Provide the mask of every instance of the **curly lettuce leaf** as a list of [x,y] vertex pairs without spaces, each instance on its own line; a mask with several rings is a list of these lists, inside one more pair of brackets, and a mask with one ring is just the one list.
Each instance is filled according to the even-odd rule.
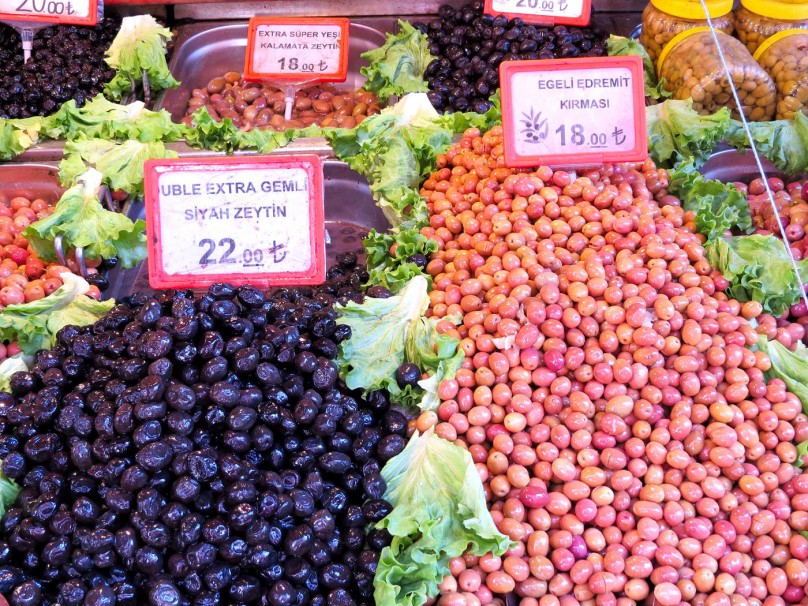
[[[770,340],[764,335],[758,335],[757,347],[769,357],[772,366],[766,373],[769,378],[779,378],[785,383],[789,391],[795,394],[802,403],[804,412],[808,415],[808,348],[801,342],[797,342],[795,351],[791,351],[777,340]],[[808,454],[808,442],[800,445],[806,449],[802,454]]]
[[696,183],[704,180],[703,175],[699,172],[694,158],[691,157],[678,161],[669,172],[669,193],[683,199],[685,195]]
[[105,87],[104,91],[107,97],[117,101],[132,92],[132,82],[140,83],[145,71],[152,93],[178,86],[179,82],[173,77],[168,67],[166,57],[166,42],[173,37],[170,30],[161,26],[151,15],[124,17],[119,31],[106,53],[105,62],[117,71],[113,78]]
[[418,386],[424,391],[423,397],[417,405],[422,410],[436,411],[440,405],[441,401],[438,395],[438,387],[444,379],[453,379],[465,358],[464,352],[458,348],[459,342],[456,338],[443,334],[438,334],[436,327],[436,319],[423,319],[413,324],[410,334],[405,342],[405,359],[428,372],[429,376],[418,382]]
[[49,296],[28,303],[9,305],[0,312],[0,341],[17,341],[22,351],[31,356],[39,350],[53,347],[56,343],[56,334],[62,327],[70,325],[83,326],[94,323],[109,311],[115,304],[114,300],[98,301],[86,295],[90,286],[84,279],[69,272],[63,272],[60,276],[64,284]]
[[78,109],[74,100],[67,101],[53,117],[49,124],[48,133],[52,138],[61,137],[69,140],[98,138],[113,141],[126,141],[132,139],[144,142],[166,141],[175,141],[182,137],[183,131],[181,125],[173,123],[167,110],[153,111],[148,110],[143,102],[138,101],[125,105],[113,103],[100,94]]
[[449,559],[468,553],[480,556],[490,552],[497,556],[504,554],[512,545],[507,536],[499,532],[488,510],[483,487],[469,452],[439,437],[431,429],[422,435],[416,432],[402,452],[386,463],[381,473],[388,486],[384,498],[394,506],[393,511],[376,525],[392,534],[392,543],[382,551],[374,582],[375,590],[374,596],[377,606],[421,606],[429,598],[437,595],[439,582],[449,573]]
[[[362,389],[368,392],[384,388],[389,392],[392,401],[406,407],[423,405],[435,407],[437,385],[441,380],[453,378],[463,359],[462,352],[458,350],[459,340],[445,335],[438,335],[433,321],[422,316],[429,306],[428,283],[425,277],[417,275],[398,294],[385,299],[367,297],[361,305],[350,301],[344,306],[338,306],[339,317],[337,323],[351,327],[351,337],[341,343],[337,359],[343,379],[350,389]],[[421,385],[400,387],[395,379],[396,370],[405,362],[414,363],[434,381]],[[424,389],[433,395],[424,402]]]
[[408,259],[414,255],[423,255],[427,257],[437,251],[437,243],[425,237],[415,229],[409,230],[399,230],[392,233],[382,233],[372,230],[364,241],[369,277],[368,286],[383,286],[395,294],[416,275],[424,275],[429,281],[429,276],[423,273],[423,268]]
[[808,440],[806,440],[797,445],[797,458],[794,464],[794,466],[800,469],[804,467],[808,462]]
[[369,65],[361,68],[361,72],[367,79],[364,88],[376,93],[377,97],[385,104],[391,95],[401,95],[414,92],[425,92],[429,89],[423,75],[427,67],[435,57],[430,54],[428,37],[407,22],[398,20],[399,34],[387,34],[385,45],[363,53],[362,58],[368,61]]
[[638,56],[642,57],[644,75],[645,89],[645,97],[656,100],[670,97],[672,94],[664,88],[664,81],[658,81],[655,65],[644,47],[638,41],[631,38],[614,35],[610,35],[607,41],[607,50],[608,56]]
[[410,227],[420,227],[428,223],[428,214],[425,202],[418,193],[420,182],[434,167],[437,156],[448,148],[452,141],[453,131],[445,126],[444,120],[432,106],[425,93],[410,93],[395,105],[367,118],[352,130],[334,130],[324,133],[337,157],[368,179],[372,195],[393,227],[406,224]]
[[21,488],[14,480],[7,477],[0,470],[0,520],[5,514],[6,510],[14,504],[21,490]]
[[71,185],[91,167],[103,174],[103,180],[112,190],[122,190],[134,195],[143,195],[143,167],[146,160],[154,158],[175,158],[179,156],[176,152],[166,149],[165,145],[159,141],[145,143],[135,140],[128,140],[122,143],[117,143],[103,139],[96,138],[76,141],[68,141],[65,146],[63,159],[60,165],[60,182],[65,186]]
[[6,358],[0,365],[0,392],[10,393],[10,382],[11,378],[15,373],[28,371],[32,358],[22,353]]
[[205,107],[200,107],[192,116],[192,127],[182,127],[186,142],[189,146],[216,151],[222,151],[230,154],[238,150],[255,150],[261,153],[268,153],[278,148],[287,146],[295,139],[305,137],[317,137],[323,135],[324,129],[315,125],[302,129],[288,129],[284,131],[275,131],[271,129],[254,129],[249,132],[245,132],[236,127],[228,117],[218,121],[214,120]]
[[134,223],[125,215],[104,209],[97,197],[103,176],[97,171],[91,169],[76,179],[77,183],[63,194],[51,215],[32,224],[25,229],[24,234],[39,257],[46,261],[57,261],[53,245],[56,237],[61,234],[69,247],[83,247],[85,256],[91,259],[117,257],[123,269],[133,267],[146,258],[145,224],[141,219]]
[[649,153],[654,161],[659,165],[669,166],[677,161],[693,157],[697,167],[703,164],[728,131],[730,123],[730,114],[728,108],[722,108],[717,112],[709,116],[702,116],[692,109],[692,99],[682,100],[668,100],[662,103],[646,107],[646,115]]
[[734,230],[749,233],[752,229],[752,221],[748,204],[745,196],[733,186],[716,180],[703,180],[699,179],[688,188],[683,197],[683,208],[687,211],[694,211],[696,216],[696,224],[698,232],[706,236],[708,242],[723,237],[726,230]]
[[[758,151],[778,168],[789,175],[795,175],[808,170],[808,116],[799,111],[793,119],[764,122],[749,122],[750,131]],[[727,142],[742,151],[751,146],[741,123],[733,120],[727,135]]]
[[808,277],[808,259],[798,262],[800,277],[795,274],[788,251],[781,240],[773,236],[756,234],[718,239],[706,245],[707,259],[730,283],[728,294],[742,302],[753,300],[762,304],[765,312],[780,316],[792,305],[801,299],[802,286]]

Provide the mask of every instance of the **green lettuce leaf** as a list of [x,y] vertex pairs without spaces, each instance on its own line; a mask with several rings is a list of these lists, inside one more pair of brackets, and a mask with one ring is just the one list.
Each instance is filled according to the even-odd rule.
[[[767,355],[771,362],[771,368],[766,373],[769,378],[779,378],[785,383],[789,391],[795,394],[802,403],[804,412],[808,415],[808,348],[801,342],[797,343],[795,351],[791,351],[777,340],[770,340],[763,335],[758,335],[757,347]],[[800,444],[804,448],[808,448],[807,444]],[[808,454],[808,450],[803,453]]]
[[409,222],[414,228],[428,224],[428,214],[425,202],[418,193],[421,180],[434,168],[436,157],[450,146],[454,132],[445,126],[444,120],[431,105],[425,93],[410,93],[395,105],[367,118],[354,129],[333,130],[325,134],[337,157],[368,179],[371,193],[393,227]]
[[427,92],[428,86],[423,76],[427,67],[435,57],[430,54],[428,37],[407,22],[398,20],[399,34],[387,34],[385,45],[366,52],[361,55],[369,64],[360,70],[367,80],[364,88],[376,93],[377,97],[385,104],[391,95],[401,96],[413,92]]
[[63,159],[60,165],[60,182],[65,186],[71,186],[80,175],[84,174],[91,166],[103,175],[103,181],[113,190],[122,190],[136,196],[143,194],[143,167],[146,160],[154,158],[178,158],[178,153],[166,149],[165,145],[159,141],[145,143],[135,140],[129,140],[119,143],[98,138],[75,141],[68,141],[65,146]]
[[794,464],[794,466],[800,469],[804,467],[808,462],[808,440],[806,440],[797,445],[797,458]]
[[36,116],[22,119],[0,119],[0,160],[8,160],[22,153],[30,147],[37,143],[49,119]]
[[670,97],[672,94],[664,88],[664,82],[658,81],[655,66],[649,55],[645,49],[638,41],[631,38],[614,35],[611,35],[607,41],[607,51],[609,56],[638,56],[642,57],[644,75],[645,89],[645,96],[654,100]]
[[[367,297],[362,304],[351,302],[336,308],[340,314],[337,323],[351,327],[351,337],[341,343],[337,359],[343,379],[350,389],[362,389],[366,392],[385,389],[390,393],[391,401],[406,407],[423,405],[436,408],[437,386],[442,379],[452,379],[463,360],[463,353],[458,349],[459,341],[446,335],[438,335],[434,321],[423,316],[429,304],[428,283],[425,277],[417,275],[398,294],[385,299]],[[415,386],[400,387],[395,379],[396,370],[406,362],[416,364],[428,377]],[[428,391],[429,398],[424,399],[424,391]]]
[[[750,130],[758,151],[778,168],[791,176],[808,170],[808,117],[799,111],[793,119],[749,123]],[[740,122],[733,121],[726,138],[729,143],[739,149],[744,150],[750,146],[747,136]]]
[[693,158],[697,167],[701,166],[726,134],[730,124],[730,114],[728,108],[722,108],[711,116],[702,116],[692,109],[692,100],[668,100],[659,104],[646,107],[646,114],[649,154],[658,165],[668,166],[682,159]]
[[69,325],[83,326],[94,323],[109,311],[115,304],[114,299],[101,302],[85,295],[90,286],[84,279],[69,272],[63,272],[60,276],[64,284],[49,296],[28,303],[9,305],[0,312],[0,341],[17,341],[22,351],[31,356],[39,350],[50,348],[56,343],[56,334],[63,327]]
[[6,510],[14,504],[22,488],[13,480],[8,478],[0,471],[0,520],[5,514]]
[[56,261],[53,244],[56,237],[61,234],[69,247],[83,247],[85,256],[91,259],[117,257],[123,268],[134,267],[146,258],[145,224],[141,219],[134,223],[125,215],[104,209],[97,197],[103,176],[98,171],[91,169],[76,179],[77,183],[63,194],[51,215],[32,224],[25,229],[24,234],[39,257],[46,261]]
[[18,372],[24,372],[29,370],[29,365],[32,361],[32,358],[22,353],[6,358],[0,365],[0,392],[10,392],[10,382],[12,375]]
[[728,294],[742,302],[753,300],[762,304],[765,312],[780,316],[792,305],[801,299],[802,285],[808,276],[808,259],[798,262],[801,278],[796,276],[790,260],[789,253],[780,239],[770,235],[748,235],[718,239],[706,245],[707,259],[730,283]]
[[170,114],[164,109],[157,112],[148,110],[143,102],[136,101],[127,105],[121,105],[108,100],[100,94],[78,109],[74,100],[67,101],[52,118],[48,125],[48,135],[54,138],[61,137],[69,140],[98,138],[110,141],[126,141],[132,139],[144,142],[175,141],[182,137],[183,131],[182,125],[172,123]]
[[315,125],[302,129],[288,129],[284,131],[275,131],[271,129],[254,129],[249,132],[245,132],[236,127],[228,117],[218,121],[214,120],[205,107],[200,107],[192,116],[192,127],[183,127],[186,143],[193,147],[225,152],[230,154],[238,150],[254,150],[264,153],[268,153],[278,148],[287,146],[294,140],[298,138],[323,136],[324,129]]
[[114,77],[105,87],[104,92],[110,98],[117,101],[132,92],[132,82],[140,83],[145,70],[153,94],[164,89],[176,87],[180,84],[172,75],[167,65],[166,56],[166,42],[172,38],[171,30],[163,27],[150,15],[124,17],[119,31],[106,53],[106,63],[117,71]]
[[464,352],[458,348],[459,341],[451,336],[438,334],[435,319],[423,319],[412,324],[411,331],[405,343],[405,359],[429,373],[429,377],[418,382],[418,386],[425,392],[421,400],[417,405],[422,410],[428,410],[435,411],[439,408],[441,401],[438,395],[438,387],[444,379],[453,379],[465,358]]
[[[417,229],[407,229],[389,233],[382,233],[372,230],[364,241],[369,277],[368,286],[383,286],[395,294],[416,275],[423,275],[429,280],[430,278],[418,264],[408,261],[411,256],[419,254],[429,257],[432,253],[437,252],[437,243],[420,234]],[[395,253],[390,253],[394,246]]]
[[685,193],[683,199],[683,208],[687,211],[694,211],[696,215],[696,224],[698,232],[706,236],[708,242],[723,237],[725,230],[739,230],[746,233],[751,232],[753,227],[749,207],[745,196],[733,186],[716,180],[706,180],[698,179]]
[[512,545],[507,536],[499,532],[487,508],[485,493],[469,452],[439,437],[431,429],[422,435],[415,433],[404,450],[385,464],[381,473],[388,486],[384,498],[394,506],[393,511],[375,526],[387,530],[393,537],[391,545],[383,549],[375,576],[375,602],[377,606],[421,606],[429,598],[437,595],[439,582],[449,573],[449,559],[468,553],[480,556],[490,552],[497,556],[504,554]]
[[698,182],[704,181],[704,177],[698,170],[694,157],[690,157],[685,159],[679,160],[669,172],[669,193],[683,199],[687,192]]

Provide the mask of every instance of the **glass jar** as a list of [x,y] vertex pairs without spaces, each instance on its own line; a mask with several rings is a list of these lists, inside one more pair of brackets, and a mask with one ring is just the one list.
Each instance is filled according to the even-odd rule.
[[751,53],[755,53],[759,46],[769,37],[781,31],[788,29],[808,29],[808,0],[741,0],[741,4],[736,10],[733,17],[733,21],[737,36],[747,47]]
[[[691,28],[708,26],[700,0],[651,0],[644,10],[642,17],[642,31],[640,40],[655,63],[666,44],[680,33]],[[715,28],[727,34],[731,34],[733,30],[731,10],[732,11],[733,0],[707,0],[706,4]]]
[[749,121],[770,121],[775,114],[776,98],[776,89],[770,76],[754,59],[742,42],[727,34],[715,32],[729,69],[731,81],[727,78],[711,30],[706,27],[689,29],[679,34],[666,45],[658,61],[658,74],[665,87],[675,99],[693,99],[693,109],[704,115],[709,115],[724,107],[728,107],[735,118],[739,117],[732,92],[733,85],[737,89],[742,111]]
[[754,58],[771,76],[777,91],[776,119],[791,119],[800,111],[808,116],[808,30],[798,29],[791,29],[781,31],[768,38],[759,46]]

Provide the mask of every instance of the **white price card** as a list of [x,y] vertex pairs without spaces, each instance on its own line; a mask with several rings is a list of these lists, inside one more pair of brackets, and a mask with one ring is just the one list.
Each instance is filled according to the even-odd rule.
[[294,82],[331,81],[344,81],[347,75],[348,59],[349,20],[340,18],[285,18],[257,17],[250,20],[244,73],[245,79]]
[[647,155],[647,141],[642,63],[640,57],[602,57],[592,58],[508,62],[501,63],[500,70],[505,156],[508,165],[516,167],[546,165],[579,165],[597,163],[643,161]]
[[288,284],[314,284],[322,282],[325,276],[325,240],[321,159],[316,154],[292,157],[276,156],[253,158],[193,158],[147,161],[145,168],[146,213],[148,229],[149,282],[153,288],[202,288],[216,282],[253,285],[263,287]]
[[539,23],[553,25],[561,24],[581,26],[588,26],[591,16],[591,0],[485,0],[485,12],[494,15],[502,14],[510,18],[518,17],[527,22]]
[[98,10],[97,0],[0,0],[0,20],[8,20],[60,24],[70,24],[91,26],[97,24],[98,18],[97,10]]

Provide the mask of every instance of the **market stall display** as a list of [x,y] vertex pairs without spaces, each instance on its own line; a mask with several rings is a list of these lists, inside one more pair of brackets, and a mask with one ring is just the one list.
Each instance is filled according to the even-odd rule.
[[[803,31],[770,32],[758,3],[745,0],[733,18],[728,2],[697,1],[650,2],[642,16],[641,44],[593,18],[591,27],[533,24],[485,13],[484,2],[416,3],[418,14],[352,20],[346,82],[309,82],[294,93],[290,119],[279,83],[245,80],[246,22],[190,23],[143,14],[104,32],[105,78],[43,110],[0,118],[0,157],[17,163],[0,165],[0,482],[0,595],[11,606],[99,605],[256,606],[797,606],[808,601],[808,298],[807,115],[802,106]],[[215,284],[195,291],[152,289],[145,257],[166,252],[142,200],[186,206],[178,228],[232,237],[233,225],[257,229],[231,250],[251,251],[282,222],[252,213],[254,202],[282,201],[289,191],[325,209],[321,227],[329,267],[323,284],[276,286]],[[567,151],[568,165],[511,167],[505,157],[518,135],[535,144],[561,131],[561,144],[601,149],[586,167]],[[520,88],[498,72],[507,61],[567,59],[549,86],[567,96]],[[254,154],[322,155],[322,190],[284,178]],[[46,140],[59,151],[40,194],[24,154]],[[648,157],[630,165],[607,161],[626,132],[647,136]],[[623,79],[606,71],[630,65],[636,112],[621,111]],[[583,106],[603,121],[622,116],[613,133],[575,123]],[[207,259],[193,265],[226,276],[224,249]],[[54,28],[80,46],[97,28]],[[160,158],[149,167],[170,177],[144,188],[144,161]],[[221,154],[239,154],[245,172],[222,170]],[[292,19],[296,38],[315,38],[299,15]],[[344,2],[311,9],[347,18]],[[580,57],[613,56],[583,65]],[[306,42],[292,44],[302,61]]]

